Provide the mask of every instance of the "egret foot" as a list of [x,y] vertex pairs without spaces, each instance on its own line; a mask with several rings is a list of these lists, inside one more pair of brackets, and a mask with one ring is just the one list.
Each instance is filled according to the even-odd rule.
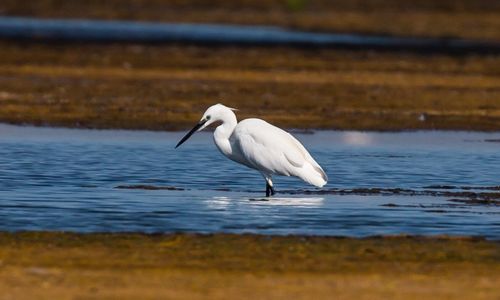
[[268,184],[270,183],[266,183],[266,197],[268,197],[274,195],[275,195],[275,191],[273,187],[270,185]]

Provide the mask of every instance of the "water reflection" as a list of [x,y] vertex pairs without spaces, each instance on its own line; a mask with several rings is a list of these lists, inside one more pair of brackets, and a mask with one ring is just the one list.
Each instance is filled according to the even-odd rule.
[[212,209],[225,209],[231,204],[232,200],[230,197],[220,196],[214,196],[203,201],[207,207],[211,208]]
[[286,197],[277,197],[267,198],[250,198],[249,200],[252,205],[265,206],[291,206],[299,208],[316,207],[321,207],[325,199],[321,197],[292,197],[294,198]]
[[372,144],[374,139],[374,136],[369,134],[365,132],[356,132],[351,131],[343,133],[342,140],[342,142],[348,145],[357,146],[368,146]]

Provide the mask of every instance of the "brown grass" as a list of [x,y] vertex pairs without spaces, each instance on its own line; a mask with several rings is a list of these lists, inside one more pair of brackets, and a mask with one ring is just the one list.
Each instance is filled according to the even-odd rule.
[[209,299],[290,299],[309,299],[313,298],[330,299],[334,295],[341,299],[420,299],[424,297],[435,299],[494,299],[500,295],[498,291],[500,268],[499,244],[482,240],[463,238],[434,238],[396,237],[357,239],[317,237],[285,237],[223,234],[211,235],[74,234],[66,233],[31,232],[14,234],[0,233],[0,297],[20,299],[118,298],[135,299],[177,298],[182,299],[202,298]]
[[[376,130],[437,129],[500,130],[500,56],[454,56],[362,51],[353,52],[324,49],[259,48],[175,46],[101,45],[56,44],[52,45],[4,43],[0,45],[0,121],[75,127],[151,129],[183,129],[191,126],[209,105],[220,102],[240,109],[239,118],[257,116],[281,126],[300,128],[369,129]],[[418,120],[421,113],[426,115],[426,121]]]
[[48,0],[28,1],[5,0],[0,3],[0,12],[7,15],[19,15],[66,18],[124,19],[175,22],[209,22],[247,24],[274,25],[311,30],[418,36],[459,37],[500,40],[500,5],[498,1],[484,0],[422,0],[418,1],[378,0],[339,0],[335,1],[323,0],[284,0],[280,1],[260,0],[253,1],[245,0],[228,1],[224,0],[211,1],[205,0],[172,1],[154,0],[123,0],[93,1],[83,0],[59,1]]

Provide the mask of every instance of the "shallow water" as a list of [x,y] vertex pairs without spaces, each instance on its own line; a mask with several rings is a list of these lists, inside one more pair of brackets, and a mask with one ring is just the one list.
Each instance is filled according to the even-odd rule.
[[[274,178],[278,195],[270,199],[263,198],[265,184],[259,174],[224,158],[213,145],[211,133],[199,133],[175,151],[174,146],[184,133],[174,133],[139,131],[108,131],[41,128],[0,125],[0,230],[66,230],[82,232],[107,231],[171,232],[176,231],[203,232],[248,232],[268,234],[307,234],[361,236],[381,234],[433,234],[478,235],[500,240],[500,208],[497,204],[481,205],[449,201],[460,197],[381,193],[369,195],[337,192],[360,188],[401,188],[417,191],[442,190],[433,186],[453,186],[457,192],[465,189],[479,190],[500,185],[500,133],[443,132],[439,131],[380,133],[321,131],[310,134],[296,134],[327,172],[330,180],[325,189],[333,193],[320,194],[321,190],[311,187],[296,179],[283,177]],[[175,187],[184,190],[150,189],[133,188],[136,184],[150,188]],[[129,186],[133,189],[121,189],[116,186]]]
[[500,44],[495,42],[456,39],[400,37],[352,34],[311,32],[287,29],[273,26],[247,26],[241,25],[149,22],[91,20],[87,19],[58,19],[0,16],[0,37],[12,39],[71,41],[132,42],[172,42],[177,43],[181,42],[209,44],[258,45],[333,46],[337,47],[424,51],[481,52],[499,53],[500,49]]

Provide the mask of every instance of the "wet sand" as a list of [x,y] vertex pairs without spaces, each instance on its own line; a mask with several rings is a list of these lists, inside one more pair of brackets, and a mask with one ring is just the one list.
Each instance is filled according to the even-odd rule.
[[4,299],[36,299],[103,298],[130,298],[153,299],[160,295],[167,298],[186,299],[194,298],[219,299],[282,298],[309,299],[313,298],[330,299],[334,295],[339,298],[366,299],[420,299],[424,297],[435,299],[494,299],[500,295],[497,288],[500,283],[500,244],[479,239],[439,237],[430,238],[401,236],[358,239],[327,237],[271,236],[218,234],[214,235],[194,235],[182,234],[160,235],[126,234],[79,234],[48,232],[30,232],[26,233],[0,233],[0,293]]

